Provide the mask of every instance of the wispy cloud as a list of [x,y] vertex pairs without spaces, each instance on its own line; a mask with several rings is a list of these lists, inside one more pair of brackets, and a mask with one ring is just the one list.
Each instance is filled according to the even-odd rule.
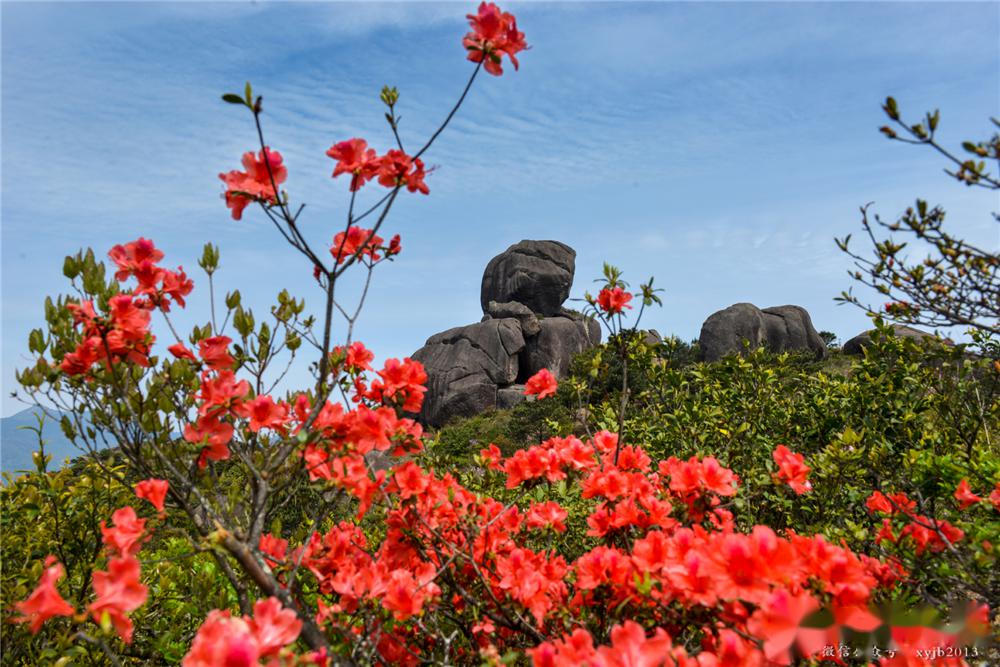
[[[577,297],[606,260],[619,264],[634,281],[653,273],[668,290],[666,308],[650,315],[651,326],[692,338],[707,314],[738,300],[802,303],[820,325],[847,336],[866,325],[862,315],[833,307],[831,298],[844,288],[846,263],[831,241],[857,228],[857,206],[872,199],[891,216],[920,193],[947,205],[956,234],[999,245],[986,214],[996,202],[944,183],[935,158],[879,139],[879,100],[894,93],[907,110],[942,107],[944,139],[956,144],[998,111],[995,89],[1000,63],[995,37],[1000,5],[979,3],[941,5],[828,3],[524,3],[514,6],[532,49],[523,54],[521,70],[498,78],[484,75],[453,124],[429,153],[431,197],[405,197],[389,224],[404,235],[404,255],[380,273],[358,333],[384,355],[408,355],[435,331],[477,320],[479,280],[488,258],[522,238],[557,238],[578,249]],[[237,167],[241,153],[254,147],[251,118],[218,98],[249,78],[264,97],[267,137],[287,158],[291,197],[309,204],[302,221],[310,240],[322,246],[342,222],[346,201],[345,184],[329,178],[333,163],[322,154],[333,141],[361,135],[383,150],[390,145],[376,93],[385,84],[400,86],[404,139],[412,145],[435,129],[471,70],[460,44],[469,3],[8,3],[2,3],[3,381],[9,385],[45,294],[60,291],[61,256],[89,244],[101,250],[139,235],[155,238],[173,262],[193,267],[200,244],[210,239],[223,246],[223,287],[240,287],[261,313],[280,286],[315,300],[317,293],[308,272],[257,215],[235,224],[227,218],[216,174]],[[192,302],[190,322],[204,320],[201,297]]]

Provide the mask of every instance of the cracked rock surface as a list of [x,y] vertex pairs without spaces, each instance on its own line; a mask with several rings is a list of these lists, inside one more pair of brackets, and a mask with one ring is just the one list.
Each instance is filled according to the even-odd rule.
[[702,326],[699,338],[699,346],[702,359],[710,363],[730,354],[741,354],[745,353],[744,341],[748,341],[750,350],[763,346],[775,353],[799,351],[811,352],[818,359],[824,358],[828,349],[813,326],[808,312],[800,306],[786,305],[761,309],[750,303],[738,303],[710,315]]
[[569,296],[575,270],[575,251],[564,243],[548,240],[522,240],[490,260],[484,272],[481,288],[481,305],[484,313],[488,313],[491,300],[498,303],[515,302],[522,304],[536,314],[550,316],[558,314],[560,308]]

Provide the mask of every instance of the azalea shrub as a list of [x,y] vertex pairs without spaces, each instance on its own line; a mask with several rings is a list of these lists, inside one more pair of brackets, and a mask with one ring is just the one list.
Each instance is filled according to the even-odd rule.
[[[910,559],[914,574],[908,592],[924,603],[946,608],[962,599],[1000,600],[994,545],[1000,534],[1000,515],[988,504],[962,504],[954,494],[967,486],[985,501],[1000,481],[1000,454],[995,433],[1000,426],[1000,374],[994,337],[979,333],[971,345],[951,346],[899,338],[880,320],[876,320],[872,344],[863,356],[847,357],[834,352],[827,361],[760,350],[708,364],[672,364],[670,343],[651,344],[629,332],[629,411],[623,422],[623,437],[643,443],[654,459],[711,455],[740,473],[743,484],[733,503],[740,509],[737,521],[745,530],[757,524],[822,535],[868,554],[896,553]],[[592,430],[617,426],[623,368],[613,344],[588,351],[577,359],[571,377],[564,381],[560,398],[566,407],[583,401]],[[910,540],[912,528],[901,543],[877,539],[886,516],[873,513],[865,503],[874,490],[906,494],[939,519],[963,528],[961,548],[929,551]],[[554,415],[565,408],[553,406]]]
[[[28,516],[49,511],[56,539],[35,542],[14,586],[4,585],[6,621],[28,640],[22,661],[84,659],[115,664],[179,661],[184,667],[269,665],[398,664],[675,665],[679,666],[764,665],[861,657],[884,666],[923,663],[929,650],[944,651],[953,665],[986,649],[991,600],[971,596],[955,609],[947,628],[895,614],[891,605],[914,577],[907,555],[958,549],[967,530],[904,488],[869,487],[868,508],[897,551],[878,553],[788,525],[767,526],[756,506],[759,482],[720,450],[660,456],[661,443],[631,426],[646,403],[631,394],[628,375],[637,376],[628,322],[659,300],[650,281],[633,294],[613,266],[588,306],[612,333],[612,350],[622,367],[621,393],[606,415],[579,414],[584,433],[573,434],[557,419],[546,420],[544,436],[516,450],[485,442],[463,467],[439,468],[428,434],[409,416],[419,412],[426,392],[426,372],[413,359],[382,359],[350,335],[364,303],[340,303],[335,287],[347,270],[370,273],[403,251],[402,239],[383,230],[396,198],[430,193],[424,155],[455,115],[481,70],[498,77],[528,46],[514,16],[486,2],[469,18],[471,30],[462,41],[473,67],[468,84],[438,130],[417,150],[407,151],[395,87],[381,92],[394,148],[381,152],[358,137],[335,142],[327,152],[347,192],[346,221],[322,250],[312,246],[299,229],[302,210],[282,188],[292,169],[264,139],[262,99],[250,87],[222,98],[250,115],[260,143],[242,156],[243,169],[221,173],[225,205],[234,221],[257,210],[301,257],[324,295],[316,316],[303,301],[283,291],[266,317],[244,307],[239,291],[214,295],[220,251],[209,243],[199,261],[213,304],[206,323],[180,335],[170,316],[195,291],[195,279],[171,264],[151,239],[139,238],[108,249],[108,265],[89,250],[65,259],[71,292],[46,304],[45,326],[32,332],[28,346],[38,361],[18,374],[26,395],[44,411],[55,407],[64,433],[92,455],[84,467],[100,471],[100,493],[73,515],[75,541],[61,540],[65,509],[25,505],[63,483],[74,501],[86,497],[88,484],[41,470],[3,496]],[[810,460],[791,442],[768,452],[775,486],[792,504],[818,491]],[[993,512],[1000,495],[971,474],[956,491],[957,511]],[[543,370],[525,384],[537,412],[573,389]],[[314,384],[300,389],[280,385],[289,364],[311,362]],[[156,642],[160,629],[169,624],[170,652]],[[116,447],[111,461],[96,454],[104,443]]]

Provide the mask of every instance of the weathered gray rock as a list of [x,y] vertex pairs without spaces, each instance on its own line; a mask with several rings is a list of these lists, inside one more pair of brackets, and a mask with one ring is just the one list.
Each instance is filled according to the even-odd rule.
[[527,340],[520,361],[519,379],[525,380],[544,368],[549,369],[558,379],[567,376],[573,356],[600,342],[600,329],[597,321],[586,319],[574,319],[557,316],[540,319],[540,332],[535,336]]
[[506,387],[500,387],[497,391],[497,409],[509,409],[526,400],[525,392],[525,386],[522,384],[516,384]]
[[529,308],[532,312],[546,316],[556,315],[568,297],[575,271],[575,251],[565,244],[555,241],[522,240],[491,260],[485,269],[481,287],[481,304],[484,313],[488,312],[490,301],[499,303],[518,302]]
[[763,346],[774,352],[807,351],[822,359],[826,354],[826,347],[813,326],[807,311],[799,306],[779,306],[762,310],[750,303],[739,303],[712,314],[703,324],[699,338],[699,347],[702,360],[710,362],[716,361],[729,354],[744,354],[744,341],[748,341],[750,350]]
[[661,344],[663,341],[662,337],[657,330],[653,329],[643,330],[642,333],[644,343],[649,346],[655,346]]
[[[849,354],[858,355],[862,354],[864,348],[871,344],[871,334],[873,330],[867,330],[850,339],[843,345],[842,350],[845,354]],[[913,339],[919,343],[925,339],[933,339],[940,340],[934,334],[903,325],[894,324],[892,328],[896,337]],[[942,342],[948,343],[951,341],[943,341]]]
[[752,350],[766,342],[766,328],[762,311],[752,304],[746,303],[737,303],[714,313],[703,323],[699,338],[699,347],[702,359],[708,362],[715,362],[728,354],[744,352],[743,340],[748,340]]
[[827,347],[823,340],[813,326],[808,312],[803,307],[792,305],[763,308],[767,343],[768,348],[773,352],[811,351],[819,359],[824,359],[827,353]]
[[559,311],[558,316],[571,319],[579,322],[583,322],[587,325],[589,339],[592,345],[598,345],[601,341],[602,331],[600,322],[595,318],[575,310],[562,307]]
[[536,335],[541,329],[537,316],[526,306],[521,303],[513,301],[511,302],[499,303],[495,301],[490,301],[487,308],[486,315],[492,318],[500,319],[505,318],[516,318],[520,323],[523,336],[527,338]]
[[439,426],[454,418],[474,415],[497,406],[497,387],[514,383],[519,371],[518,357],[525,344],[518,319],[489,319],[480,323],[454,328],[430,337],[422,348],[411,357],[423,364],[428,376],[427,391],[419,420],[426,425]]

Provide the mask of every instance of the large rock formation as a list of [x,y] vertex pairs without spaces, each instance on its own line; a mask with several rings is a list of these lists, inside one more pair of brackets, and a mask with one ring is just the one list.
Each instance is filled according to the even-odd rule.
[[439,425],[457,416],[469,416],[497,407],[497,387],[512,384],[518,377],[520,352],[524,349],[525,343],[519,321],[512,318],[494,319],[453,329],[431,336],[412,357],[423,364],[428,376],[428,387],[420,417],[425,424]]
[[809,314],[803,307],[792,305],[763,308],[768,349],[774,352],[797,351],[810,351],[819,359],[825,358],[827,351],[827,346],[814,327]]
[[802,307],[789,305],[760,309],[750,303],[739,303],[712,314],[703,324],[699,338],[699,347],[702,359],[709,362],[716,361],[729,354],[742,354],[745,350],[744,341],[748,341],[750,350],[763,346],[774,352],[811,351],[819,360],[826,356],[826,346],[813,326],[809,314]]
[[484,314],[481,322],[435,334],[411,357],[423,363],[428,376],[428,388],[419,420],[426,425],[438,427],[457,417],[466,417],[491,409],[512,407],[525,399],[523,383],[537,371],[547,367],[558,379],[567,375],[573,355],[601,342],[601,329],[597,321],[561,307],[569,295],[574,273],[575,250],[559,242],[525,240],[514,245],[490,261],[484,273],[481,290],[481,302]]
[[575,269],[575,251],[568,246],[556,241],[523,240],[490,260],[484,272],[481,289],[481,304],[484,312],[488,312],[490,302],[517,302],[529,308],[532,312],[544,316],[556,315],[569,295]]
[[[859,355],[862,354],[864,348],[871,344],[871,334],[873,330],[867,330],[850,339],[843,345],[842,350],[845,354]],[[933,334],[903,325],[893,324],[892,328],[895,336],[899,338],[907,338],[914,339],[918,344],[927,339],[942,340]],[[946,344],[954,344],[949,340],[946,339],[942,341]]]

